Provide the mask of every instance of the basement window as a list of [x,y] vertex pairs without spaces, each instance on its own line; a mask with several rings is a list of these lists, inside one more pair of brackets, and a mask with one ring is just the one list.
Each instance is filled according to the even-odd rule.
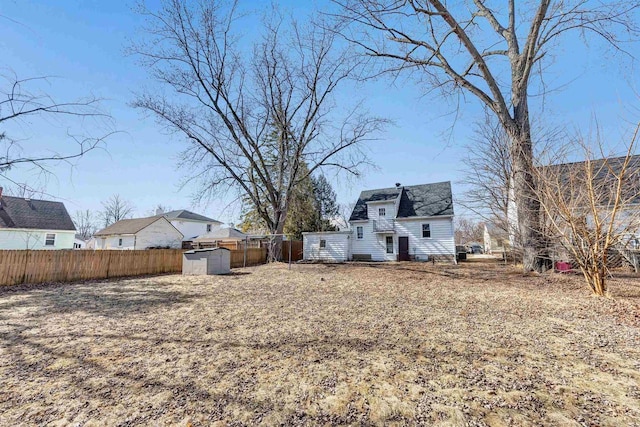
[[325,239],[321,239],[320,242],[320,247],[321,249],[326,248],[326,241]]
[[56,235],[52,233],[48,233],[45,237],[45,246],[55,246],[55,237]]

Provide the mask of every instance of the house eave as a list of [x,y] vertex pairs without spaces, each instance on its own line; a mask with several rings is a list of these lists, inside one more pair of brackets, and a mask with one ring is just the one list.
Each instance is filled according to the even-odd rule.
[[405,217],[395,218],[396,221],[401,221],[420,220],[434,219],[443,218],[453,218],[454,215],[437,215],[435,216],[421,216]]
[[9,231],[22,231],[33,232],[38,231],[59,232],[67,232],[76,234],[77,230],[61,229],[38,228],[24,228],[4,227],[0,227],[0,231],[4,230]]
[[396,198],[387,200],[382,200],[368,201],[364,203],[366,204],[392,204],[396,202],[397,196]]

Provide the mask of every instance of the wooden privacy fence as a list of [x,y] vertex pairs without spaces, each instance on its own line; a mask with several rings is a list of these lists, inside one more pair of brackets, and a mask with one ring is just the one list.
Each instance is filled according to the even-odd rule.
[[303,259],[303,242],[299,240],[294,240],[290,241],[283,241],[282,246],[282,262],[289,262],[289,249],[291,246],[291,261],[298,261]]
[[[63,282],[168,273],[181,273],[182,269],[183,250],[175,249],[163,249],[159,250],[102,250],[98,251],[84,250],[0,250],[0,285],[11,285],[28,283]],[[247,266],[262,264],[266,262],[267,248],[247,248]],[[245,250],[232,250],[231,255],[231,268],[238,268],[244,265]]]

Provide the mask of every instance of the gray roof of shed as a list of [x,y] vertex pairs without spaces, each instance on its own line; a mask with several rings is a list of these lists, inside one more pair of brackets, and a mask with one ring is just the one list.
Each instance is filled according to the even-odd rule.
[[162,214],[155,216],[163,216],[170,220],[178,219],[193,220],[206,222],[210,222],[221,223],[220,221],[198,214],[187,210],[173,210],[175,211],[166,212]]
[[370,190],[366,190],[361,193],[349,220],[352,221],[368,219],[367,212],[367,203],[377,201],[393,201],[399,198],[399,206],[397,218],[425,217],[447,215],[453,215],[453,205],[451,183],[449,181],[444,182],[418,185]]
[[2,196],[0,199],[0,228],[19,228],[49,230],[67,230],[74,231],[76,229],[63,203],[52,201],[33,199],[29,199],[7,196]]

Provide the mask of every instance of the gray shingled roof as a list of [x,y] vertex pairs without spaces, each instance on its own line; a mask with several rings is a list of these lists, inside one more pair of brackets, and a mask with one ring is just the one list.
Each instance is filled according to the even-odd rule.
[[219,228],[213,230],[213,231],[202,235],[193,240],[196,242],[210,241],[221,240],[243,240],[248,236],[235,228]]
[[63,203],[51,201],[34,199],[29,199],[7,196],[2,196],[0,199],[0,228],[19,228],[49,230],[76,230],[76,229]]
[[178,219],[193,220],[208,222],[221,223],[221,222],[187,210],[176,210],[168,212],[155,216],[163,216],[170,220]]
[[448,181],[437,183],[409,186],[371,190],[366,190],[361,193],[349,220],[368,220],[366,202],[389,200],[396,200],[400,194],[400,203],[397,218],[421,217],[447,215],[453,215],[453,203],[452,198],[451,183]]
[[[615,176],[620,175],[626,156],[597,159],[591,161],[591,165],[594,175],[593,179],[596,187],[602,188],[603,190],[610,186],[613,191]],[[632,155],[627,170],[627,174],[630,178],[624,184],[622,190],[623,197],[631,203],[640,204],[640,186],[638,180],[638,175],[640,172],[640,155]],[[552,174],[560,173],[560,183],[567,182],[567,190],[570,191],[569,181],[575,182],[585,175],[586,170],[584,161],[573,162],[546,166],[544,168],[552,170]],[[611,198],[614,192],[598,191],[601,195],[599,202],[603,204],[607,204],[612,203]],[[576,176],[571,178],[572,173]]]
[[121,220],[95,233],[94,236],[120,235],[121,234],[134,234],[155,222],[162,219],[163,217],[155,216],[151,217]]

